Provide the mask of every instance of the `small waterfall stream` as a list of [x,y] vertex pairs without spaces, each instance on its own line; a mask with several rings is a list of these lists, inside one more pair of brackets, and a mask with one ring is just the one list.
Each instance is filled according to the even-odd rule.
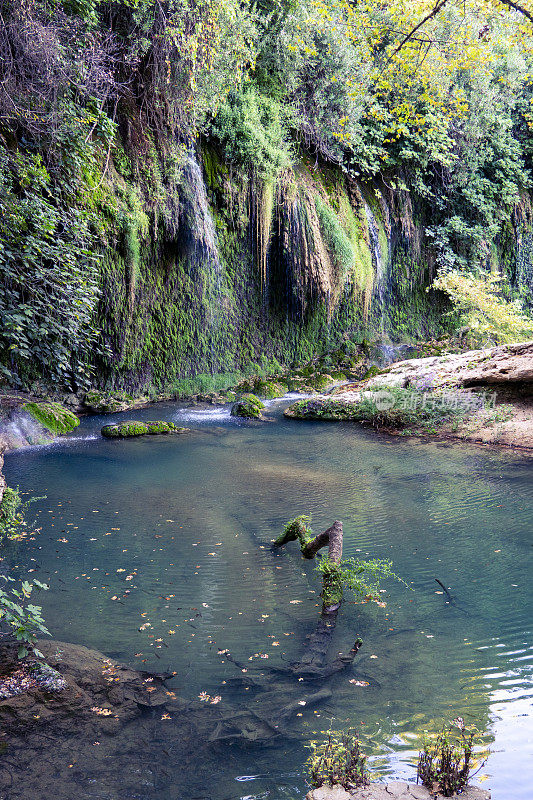
[[221,269],[218,240],[212,215],[209,206],[206,188],[201,167],[193,151],[189,151],[184,160],[182,177],[183,205],[188,230],[193,242],[195,259],[202,259],[208,261],[219,282]]
[[387,271],[383,256],[379,239],[379,228],[375,217],[369,205],[365,201],[364,208],[368,226],[371,253],[375,273],[374,292],[374,302],[377,302],[379,309],[379,328],[381,332],[385,332],[385,310],[387,287]]
[[[202,281],[206,326],[213,331],[220,328],[222,320],[221,313],[223,307],[222,298],[222,276],[223,270],[219,254],[219,244],[214,221],[210,208],[202,168],[194,152],[190,150],[184,158],[181,183],[183,213],[187,232],[188,258],[192,271]],[[216,371],[217,356],[214,337],[210,336],[210,372]]]

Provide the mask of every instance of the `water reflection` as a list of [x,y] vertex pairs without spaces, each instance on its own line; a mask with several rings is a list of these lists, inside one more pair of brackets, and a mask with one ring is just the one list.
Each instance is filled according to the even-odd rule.
[[[50,580],[53,589],[41,598],[53,636],[94,647],[137,667],[178,670],[175,689],[191,700],[204,691],[238,707],[261,708],[261,698],[219,651],[227,649],[252,670],[284,665],[300,655],[305,637],[315,625],[319,601],[313,565],[302,561],[295,547],[273,555],[268,544],[290,515],[310,510],[316,531],[341,517],[345,532],[345,554],[387,556],[413,589],[388,584],[385,611],[346,603],[341,611],[332,650],[334,655],[361,634],[365,643],[351,671],[331,677],[327,685],[332,694],[320,705],[302,708],[291,729],[295,736],[265,749],[203,752],[201,766],[194,746],[187,764],[177,742],[180,735],[153,722],[127,734],[150,754],[152,775],[130,780],[138,794],[122,794],[109,772],[93,766],[76,777],[79,797],[209,797],[215,799],[244,797],[243,784],[253,785],[251,797],[296,798],[306,790],[300,769],[307,755],[305,744],[331,724],[357,726],[379,775],[413,778],[420,735],[459,715],[488,731],[494,750],[484,770],[495,800],[525,800],[531,766],[532,618],[531,568],[533,505],[532,463],[522,456],[472,448],[392,440],[348,425],[295,423],[247,424],[229,418],[227,409],[180,409],[170,404],[121,416],[172,419],[200,430],[187,437],[116,442],[93,438],[103,418],[85,419],[70,441],[45,449],[13,454],[5,459],[9,482],[48,498],[38,504],[41,536],[9,551],[5,561]],[[268,411],[275,418],[281,405],[276,402]],[[348,683],[351,678],[365,680],[367,687]],[[215,784],[208,777],[213,767],[219,771]]]

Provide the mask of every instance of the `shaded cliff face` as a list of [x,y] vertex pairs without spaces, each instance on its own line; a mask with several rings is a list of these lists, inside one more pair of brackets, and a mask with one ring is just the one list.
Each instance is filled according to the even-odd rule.
[[253,371],[256,365],[268,368],[275,360],[289,365],[352,341],[425,339],[443,331],[444,296],[426,290],[433,278],[431,263],[421,247],[421,228],[415,224],[408,196],[391,200],[385,186],[355,183],[338,170],[303,158],[272,181],[261,181],[225,165],[213,147],[206,144],[200,152],[186,152],[174,184],[168,191],[164,210],[156,207],[151,224],[131,203],[124,211],[123,233],[105,253],[99,320],[109,352],[99,365],[99,383],[133,389],[187,388],[188,377],[221,375],[220,382],[231,381],[231,373]]

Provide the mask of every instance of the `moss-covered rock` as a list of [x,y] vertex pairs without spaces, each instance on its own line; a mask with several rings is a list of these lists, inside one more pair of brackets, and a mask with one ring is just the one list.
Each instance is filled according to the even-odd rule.
[[56,435],[67,434],[79,425],[79,419],[75,414],[57,402],[51,401],[44,401],[42,402],[32,402],[23,404],[23,409],[44,427]]
[[381,369],[373,364],[369,368],[362,377],[361,380],[367,380],[381,374],[386,371]]
[[132,396],[122,391],[113,391],[106,393],[96,389],[92,389],[86,393],[83,402],[86,407],[95,413],[115,413],[127,410],[132,407],[136,402]]
[[143,421],[130,420],[110,425],[103,426],[101,430],[102,435],[107,438],[125,438],[136,437],[146,435],[165,435],[178,434],[188,432],[189,429],[180,427],[165,421]]
[[102,435],[107,438],[126,438],[144,435],[148,434],[148,427],[145,423],[137,421],[125,421],[119,423],[103,426],[101,430]]
[[147,433],[150,435],[156,435],[160,434],[162,435],[181,434],[189,431],[190,429],[183,427],[179,427],[172,423],[164,421],[148,421],[144,423],[148,429]]
[[311,384],[314,389],[318,391],[321,391],[328,388],[332,386],[335,382],[333,378],[330,374],[324,373],[313,376]]
[[239,400],[233,404],[231,411],[231,415],[247,418],[261,418],[262,414],[262,411],[265,407],[261,400],[257,396],[248,393],[243,395]]
[[260,397],[271,399],[282,397],[286,392],[286,388],[276,381],[257,381],[254,387],[255,393]]

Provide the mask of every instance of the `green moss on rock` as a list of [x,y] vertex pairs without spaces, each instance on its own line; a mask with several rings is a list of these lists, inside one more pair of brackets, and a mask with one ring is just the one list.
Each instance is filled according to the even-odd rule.
[[258,381],[254,387],[255,393],[260,397],[271,399],[282,397],[286,393],[286,389],[279,383],[272,381]]
[[178,434],[188,432],[189,429],[177,426],[172,423],[164,421],[148,421],[144,422],[131,420],[104,426],[101,430],[102,435],[107,438],[128,438],[146,435],[165,435]]
[[66,434],[79,425],[79,419],[74,413],[67,409],[59,403],[51,401],[45,402],[37,402],[27,403],[23,405],[23,409],[45,428],[56,435]]
[[86,393],[83,401],[85,406],[95,413],[115,413],[127,410],[134,402],[134,398],[125,392],[121,391],[112,391],[107,393],[94,389]]
[[262,411],[265,407],[261,400],[256,396],[252,394],[244,394],[232,407],[231,412],[231,416],[237,416],[247,418],[261,418]]
[[190,430],[187,428],[177,426],[172,423],[164,421],[148,421],[144,423],[148,429],[147,433],[150,435],[156,435],[160,434],[164,435],[185,433]]
[[314,389],[320,391],[328,388],[332,386],[335,382],[332,376],[328,374],[318,374],[311,380],[311,384]]

